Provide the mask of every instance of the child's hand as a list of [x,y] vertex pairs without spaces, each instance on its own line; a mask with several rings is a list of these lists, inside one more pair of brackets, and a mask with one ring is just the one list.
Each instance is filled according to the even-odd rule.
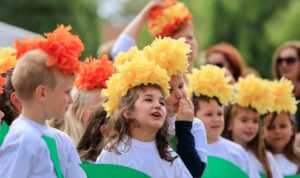
[[150,15],[150,11],[155,7],[163,7],[164,5],[163,1],[161,0],[153,0],[149,2],[142,10],[139,15],[142,16],[144,20],[148,20]]
[[181,98],[179,102],[179,105],[178,112],[176,117],[176,121],[188,121],[193,122],[194,116],[194,107],[191,101],[186,99],[187,98]]

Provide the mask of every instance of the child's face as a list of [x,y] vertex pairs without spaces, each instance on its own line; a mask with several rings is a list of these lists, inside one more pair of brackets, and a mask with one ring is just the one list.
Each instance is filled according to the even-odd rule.
[[48,87],[46,87],[46,93],[44,110],[46,111],[46,118],[49,119],[53,118],[60,119],[64,119],[64,115],[67,110],[69,104],[73,103],[70,93],[73,86],[74,78],[74,76],[69,75],[57,74],[57,84],[54,89],[52,89]]
[[181,98],[186,97],[186,95],[184,85],[184,81],[183,76],[173,76],[171,79],[170,83],[169,81],[170,87],[170,95],[166,100],[167,107],[170,108],[170,114],[173,114],[178,112],[179,102]]
[[228,129],[231,130],[233,140],[241,145],[246,146],[249,142],[253,140],[258,133],[259,129],[259,114],[255,111],[248,108],[245,108],[237,106],[235,115],[232,119],[231,117],[231,122]]
[[134,105],[134,109],[130,113],[130,118],[135,119],[138,123],[141,129],[145,131],[156,132],[162,127],[165,121],[166,115],[165,100],[160,90],[156,88],[151,87],[147,87],[147,88],[138,92],[138,98]]
[[219,105],[215,99],[211,99],[209,102],[203,101],[199,101],[199,108],[200,108],[196,113],[196,117],[201,119],[205,126],[207,137],[208,143],[213,143],[217,141],[221,134],[224,128],[224,122],[223,107]]
[[278,116],[277,115],[275,119],[271,124],[272,119],[271,115],[266,116],[264,119],[264,124],[265,138],[267,143],[272,147],[273,151],[277,153],[281,153],[289,142],[293,134],[294,134],[293,127],[290,120],[288,115],[287,114],[282,112]]

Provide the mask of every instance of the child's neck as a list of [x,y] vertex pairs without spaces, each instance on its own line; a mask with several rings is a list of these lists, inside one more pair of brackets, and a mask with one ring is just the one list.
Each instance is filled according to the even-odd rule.
[[210,144],[216,143],[220,138],[220,137],[215,138],[211,137],[212,138],[208,137],[207,138],[207,143]]
[[39,124],[44,125],[46,120],[47,120],[42,114],[33,108],[28,107],[24,106],[23,106],[21,115],[22,115],[27,118],[33,121],[38,123]]
[[155,140],[157,132],[151,131],[137,127],[131,129],[131,137],[139,141],[146,142],[150,142],[154,140]]

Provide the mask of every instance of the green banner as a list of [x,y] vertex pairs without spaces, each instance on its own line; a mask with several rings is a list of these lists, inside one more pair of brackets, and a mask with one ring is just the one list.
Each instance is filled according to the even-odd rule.
[[9,128],[6,122],[4,121],[3,121],[1,126],[0,127],[0,146],[1,146],[3,142],[5,137],[7,134],[9,130]]
[[48,149],[50,153],[51,158],[54,165],[55,170],[58,177],[59,178],[63,178],[63,176],[60,165],[59,160],[58,152],[57,149],[56,142],[54,138],[46,136],[47,135],[42,135],[42,139],[46,142]]
[[235,165],[229,161],[225,160],[224,159],[212,156],[208,156],[208,162],[207,167],[204,172],[201,178],[248,178],[248,176],[245,172]]
[[84,163],[80,165],[82,167],[86,174],[88,178],[150,178],[150,176],[149,176],[144,173],[134,169],[127,167],[117,165],[105,164],[94,164]]
[[290,175],[288,176],[284,176],[284,178],[300,178],[300,175]]

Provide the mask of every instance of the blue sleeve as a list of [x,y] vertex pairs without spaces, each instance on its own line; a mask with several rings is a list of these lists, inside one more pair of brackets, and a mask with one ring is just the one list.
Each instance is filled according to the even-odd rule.
[[192,124],[192,122],[184,121],[175,121],[175,128],[176,136],[178,140],[177,145],[177,152],[188,169],[194,178],[195,177],[200,177],[202,174],[205,168],[205,164],[201,159],[196,150],[195,145],[195,141],[193,136],[191,132]]
[[121,34],[117,39],[112,49],[111,54],[113,58],[114,59],[121,51],[126,52],[132,47],[136,45],[136,42],[134,38],[130,36],[125,34]]

